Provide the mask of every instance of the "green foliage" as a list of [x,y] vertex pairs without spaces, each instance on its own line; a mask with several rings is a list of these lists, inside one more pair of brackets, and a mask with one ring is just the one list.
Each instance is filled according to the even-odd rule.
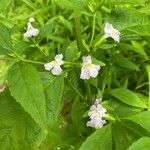
[[143,137],[139,139],[131,145],[128,149],[129,150],[142,150],[140,149],[144,150],[148,150],[150,146],[150,138],[146,137]]
[[42,86],[42,84],[40,80],[40,75],[39,77],[38,73],[32,65],[24,63],[19,62],[15,64],[14,65],[11,69],[10,69],[8,78],[9,86],[9,87],[11,94],[21,105],[33,118],[39,125],[41,128],[46,130],[46,105],[44,92]]
[[[95,150],[150,150],[150,71],[150,4],[149,0],[46,0],[0,0],[0,93],[0,124],[0,149],[5,150]],[[106,23],[111,23],[114,29],[110,37],[106,37],[104,28]],[[38,36],[27,37],[23,36],[25,32],[32,34],[36,31],[35,28],[39,30]],[[83,56],[91,56],[91,63],[87,64],[83,61]],[[30,24],[30,30],[26,29],[29,24],[28,19],[33,16],[36,20]],[[91,129],[92,125],[88,126],[89,121],[93,123],[93,128],[101,124],[101,129]],[[116,32],[120,32],[120,37],[118,42],[114,37]],[[63,55],[62,62],[54,56],[59,54]],[[90,80],[82,80],[82,75],[90,76]],[[93,102],[99,98],[103,98],[99,105]],[[50,70],[44,68],[47,63],[51,63]],[[60,72],[59,76],[53,73]],[[100,68],[97,75],[95,70],[97,70]],[[85,73],[81,75],[81,70]],[[101,113],[106,109],[106,113]]]
[[99,150],[112,150],[112,145],[111,130],[111,125],[107,125],[109,126],[106,126],[103,128],[96,131],[90,136],[88,138],[82,145],[80,149],[81,150],[94,150],[92,149]]
[[129,105],[135,106],[138,107],[146,108],[146,106],[139,98],[135,93],[127,89],[121,88],[117,88],[119,89],[114,89],[109,92],[110,94],[119,100]]
[[19,149],[25,150],[27,149],[34,150],[38,148],[41,142],[45,137],[45,134],[35,122],[30,115],[26,112],[21,107],[10,95],[8,91],[3,92],[5,93],[0,94],[0,132],[0,146],[2,150],[7,150],[5,149],[12,150],[21,150]]

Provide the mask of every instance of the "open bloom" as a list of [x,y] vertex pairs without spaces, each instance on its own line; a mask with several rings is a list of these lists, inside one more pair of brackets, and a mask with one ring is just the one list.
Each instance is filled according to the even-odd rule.
[[27,30],[24,34],[24,37],[36,37],[39,33],[39,29],[35,28],[32,26],[32,22],[36,21],[35,20],[32,16],[30,19],[29,17],[29,21],[27,25]]
[[96,99],[95,103],[90,107],[90,110],[88,114],[90,118],[90,121],[87,122],[87,126],[92,127],[98,129],[98,128],[102,128],[103,126],[106,122],[104,119],[105,119],[107,110],[100,104],[98,103],[103,99]]
[[90,77],[94,77],[94,78],[98,75],[100,68],[100,66],[98,65],[92,64],[91,56],[84,57],[84,55],[82,59],[83,59],[83,62],[81,70],[80,78],[83,79],[90,79]]
[[62,70],[60,66],[64,64],[64,61],[61,59],[63,59],[63,55],[61,54],[59,54],[55,56],[55,60],[50,62],[50,63],[45,64],[44,66],[46,70],[50,71],[51,69],[52,74],[55,75],[60,75],[62,72]]
[[104,34],[105,38],[106,38],[110,37],[114,39],[115,41],[119,42],[120,40],[120,33],[117,29],[113,28],[112,24],[106,23],[104,29],[105,36]]

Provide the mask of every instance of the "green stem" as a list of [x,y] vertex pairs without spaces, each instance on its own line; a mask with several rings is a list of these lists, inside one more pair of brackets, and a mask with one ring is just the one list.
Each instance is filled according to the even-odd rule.
[[35,61],[23,59],[22,61],[35,64],[39,64],[44,65],[46,63],[43,62]]
[[100,45],[106,40],[104,36],[103,36],[95,43],[94,47],[96,47]]
[[90,42],[89,47],[91,47],[94,37],[95,33],[95,25],[96,17],[96,13],[94,13],[93,17],[92,30],[92,34]]
[[80,22],[79,18],[74,18],[75,26],[76,33],[77,43],[79,51],[82,51],[83,46],[82,45],[82,39],[80,27]]
[[21,56],[20,59],[12,58],[8,58],[4,57],[6,58],[0,58],[0,60],[16,60],[26,62],[35,64],[39,64],[44,65],[46,63],[43,62],[35,61],[23,59]]
[[111,121],[115,121],[116,119],[112,116],[108,114],[107,113],[107,117],[106,115],[107,120]]

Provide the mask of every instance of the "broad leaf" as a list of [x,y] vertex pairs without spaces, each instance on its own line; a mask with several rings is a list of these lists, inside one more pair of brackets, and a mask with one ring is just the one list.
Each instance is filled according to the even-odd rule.
[[150,111],[145,111],[140,113],[139,113],[126,118],[127,119],[132,121],[136,123],[145,129],[150,132]]
[[42,85],[39,74],[38,73],[32,65],[24,63],[19,62],[15,64],[14,64],[10,70],[9,72],[8,81],[10,90],[12,95],[16,100],[16,101],[20,103],[21,105],[32,117],[39,125],[39,126],[45,130],[46,128],[46,106],[45,97]]
[[82,145],[80,149],[81,150],[112,150],[112,140],[111,129],[111,125],[108,125],[104,127],[95,131],[92,135],[87,138],[87,139]]
[[121,56],[117,56],[119,57],[114,59],[115,64],[116,64],[121,67],[123,68],[127,68],[127,69],[139,71],[139,69],[137,65],[136,65],[132,62],[128,60],[128,59]]
[[120,121],[122,122],[117,121],[113,124],[112,125],[112,132],[115,145],[115,150],[125,150],[135,141],[143,135],[144,135],[144,131],[142,130],[140,126],[139,126],[134,123],[128,122],[130,121],[126,122]]
[[43,140],[44,140],[46,135],[44,133],[41,129],[27,112],[25,112],[21,106],[8,94],[10,93],[5,91],[5,93],[1,94],[0,95],[0,149],[3,150],[33,150],[38,149],[42,141]]
[[148,137],[143,137],[139,139],[130,146],[127,150],[149,150],[150,148],[150,138]]
[[116,98],[124,103],[125,103],[132,106],[144,108],[148,107],[139,99],[139,98],[135,93],[127,89],[121,88],[116,88],[118,89],[114,89],[109,92],[109,94],[110,94]]
[[55,125],[55,124],[57,121],[59,114],[60,111],[62,107],[62,97],[64,86],[64,78],[63,76],[55,77],[51,74],[49,73],[42,73],[42,81],[46,82],[45,83],[45,90],[47,106],[47,110],[48,124],[51,126]]
[[9,29],[3,25],[0,25],[0,46],[3,48],[0,48],[0,50],[4,51],[4,49],[9,51],[12,50],[12,43]]

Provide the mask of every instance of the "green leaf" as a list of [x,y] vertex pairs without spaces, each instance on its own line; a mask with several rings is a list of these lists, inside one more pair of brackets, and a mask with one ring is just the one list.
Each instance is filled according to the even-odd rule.
[[88,120],[84,120],[83,116],[85,112],[85,108],[88,106],[84,103],[83,103],[79,97],[76,97],[76,98],[72,106],[71,111],[71,116],[72,120],[76,127],[77,129],[78,127],[79,132],[81,132],[85,131],[86,128],[87,130],[86,125],[86,121]]
[[150,138],[148,137],[143,137],[139,139],[130,146],[127,150],[149,150],[150,148]]
[[125,122],[121,121],[121,122],[116,121],[113,125],[112,123],[112,132],[115,145],[115,150],[125,150],[135,141],[143,135],[142,132],[143,131],[140,126],[138,126],[135,124],[128,121],[129,122]]
[[65,54],[65,60],[68,61],[72,61],[77,58],[78,52],[78,50],[76,42],[72,42],[72,44],[71,42],[67,48],[66,47]]
[[126,118],[126,119],[131,120],[131,121],[136,123],[145,129],[150,132],[150,111],[146,111],[139,113]]
[[62,107],[62,98],[64,86],[64,78],[63,76],[55,77],[51,74],[49,73],[42,73],[42,79],[43,77],[46,83],[45,90],[47,106],[47,111],[48,123],[51,127],[57,123],[59,114]]
[[39,125],[42,128],[46,131],[46,106],[45,97],[42,85],[39,74],[38,73],[32,65],[20,62],[14,64],[10,70],[9,69],[8,78],[9,88],[13,97],[17,100],[16,101],[20,103],[21,105],[32,117]]
[[149,111],[150,109],[150,65],[146,66],[146,67],[148,75],[149,83],[149,94],[148,107]]
[[117,5],[129,4],[134,5],[140,5],[145,4],[146,0],[133,0],[135,1],[131,0],[122,0],[124,1],[120,0],[103,0],[102,2],[103,4],[107,4],[112,5],[112,4]]
[[138,12],[148,15],[150,15],[150,6],[145,6],[147,7],[143,7],[137,11],[140,11]]
[[8,50],[12,50],[12,43],[9,29],[3,25],[0,25],[0,46],[4,49]]
[[140,43],[136,41],[131,41],[131,42],[137,53],[141,54],[141,55],[145,56],[146,60],[147,59],[147,55],[145,51],[144,46]]
[[105,63],[101,61],[96,59],[97,58],[92,57],[92,61],[93,63],[101,66],[105,66],[106,64]]
[[127,69],[139,71],[139,70],[138,66],[134,64],[134,63],[130,61],[126,58],[122,57],[117,57],[119,58],[115,58],[114,61],[117,65],[123,68],[127,68]]
[[3,150],[33,150],[38,149],[38,148],[43,140],[44,140],[46,135],[44,133],[41,129],[27,112],[25,112],[21,106],[9,95],[9,92],[6,92],[6,89],[5,92],[0,94],[0,149]]
[[112,150],[112,140],[111,129],[111,125],[108,125],[104,127],[95,131],[92,135],[87,138],[87,139],[82,145],[80,149],[81,150]]
[[116,118],[120,118],[135,114],[141,112],[141,110],[144,108],[134,107],[130,105],[126,105],[128,104],[122,103],[122,102],[115,99],[116,98],[112,98],[108,100],[105,100],[104,106],[108,111],[109,109],[109,113]]
[[139,43],[134,41],[134,43],[132,40],[132,45],[123,43],[121,43],[118,45],[120,49],[124,50],[122,51],[126,50],[130,50],[135,52],[145,57],[146,58],[147,58],[147,54],[146,54],[144,49],[142,47],[141,49],[141,44],[139,44]]
[[144,108],[148,108],[147,107],[139,98],[135,93],[127,89],[122,88],[119,88],[115,89],[111,90],[110,89],[109,94],[113,96],[122,102],[132,106]]
[[4,0],[0,0],[0,8],[1,10],[6,9],[6,7],[13,1],[11,0],[6,0],[8,1]]
[[[132,11],[129,9],[117,9],[113,11],[112,12],[110,16],[109,14],[109,17],[108,22],[112,23],[115,28],[121,32],[121,40],[140,39],[140,36],[149,36],[150,34],[150,23],[147,17],[140,14],[134,11]],[[125,21],[122,21],[123,20]]]

